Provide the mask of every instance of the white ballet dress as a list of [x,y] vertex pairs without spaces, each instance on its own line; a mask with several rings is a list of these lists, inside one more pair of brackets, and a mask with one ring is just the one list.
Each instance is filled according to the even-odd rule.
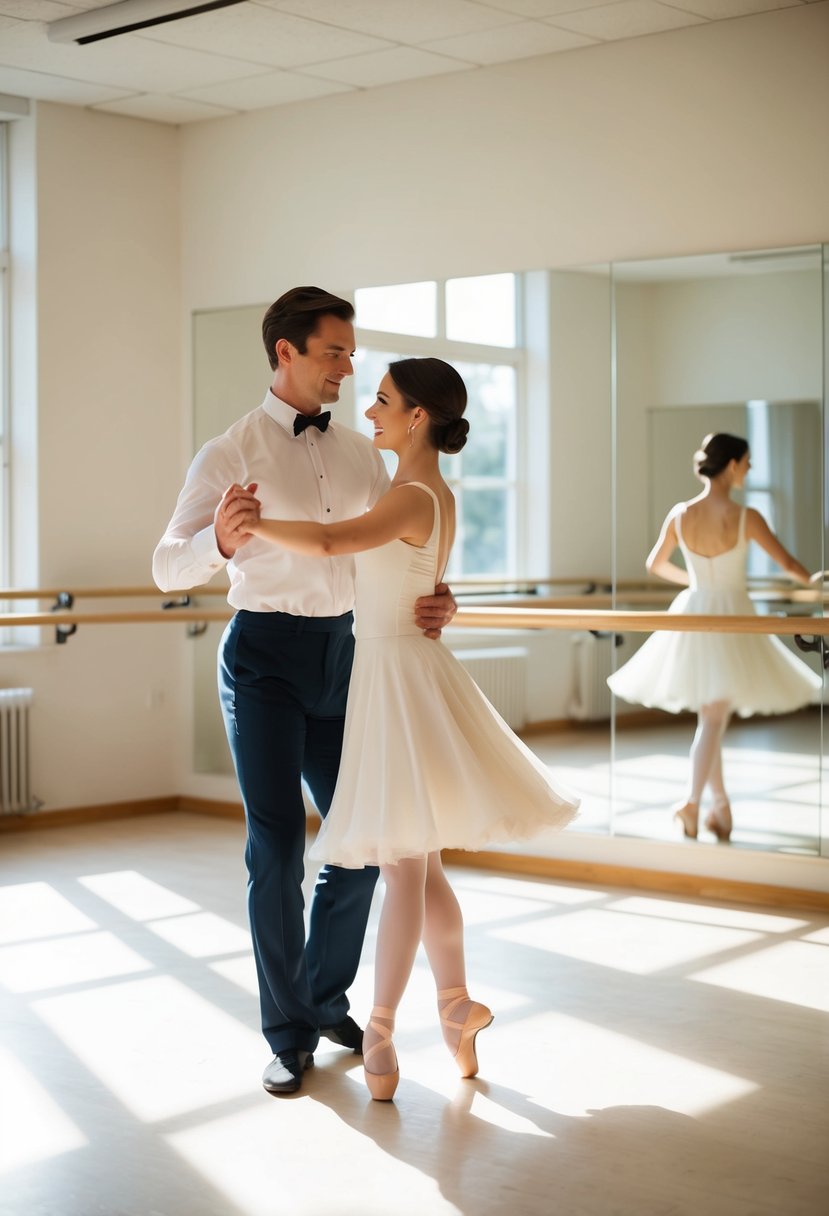
[[[696,711],[713,701],[727,700],[739,716],[786,713],[809,704],[822,687],[822,678],[788,650],[776,636],[759,634],[655,632],[624,666],[607,680],[612,691],[626,701],[673,712]],[[746,561],[748,544],[745,534],[746,508],[742,508],[737,543],[730,549],[713,557],[705,557],[689,549],[682,536],[682,511],[675,516],[675,526],[690,582],[668,607],[671,614],[755,614],[755,608],[746,590]]]
[[434,502],[434,522],[428,542],[420,548],[398,540],[356,555],[356,648],[347,704],[343,750],[333,802],[309,856],[347,868],[393,863],[444,848],[475,850],[488,843],[522,840],[549,828],[560,829],[574,818],[580,798],[554,781],[545,765],[516,737],[442,640],[428,639],[414,623],[414,603],[418,597],[435,593],[440,535],[440,505],[433,490],[414,481]]

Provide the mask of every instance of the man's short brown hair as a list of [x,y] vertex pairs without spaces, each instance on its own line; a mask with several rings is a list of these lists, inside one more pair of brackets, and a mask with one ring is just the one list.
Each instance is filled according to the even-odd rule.
[[330,314],[346,321],[352,321],[355,314],[351,303],[317,287],[304,286],[293,288],[284,294],[269,307],[263,319],[262,327],[263,339],[272,371],[278,367],[278,358],[276,354],[276,343],[283,338],[287,340],[302,354],[306,353],[308,339],[315,331],[321,317]]

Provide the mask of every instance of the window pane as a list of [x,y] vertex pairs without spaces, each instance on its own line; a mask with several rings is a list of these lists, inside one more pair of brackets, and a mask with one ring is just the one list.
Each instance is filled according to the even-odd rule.
[[446,280],[446,325],[447,337],[452,340],[508,347],[516,345],[515,277],[512,273]]
[[[353,359],[355,377],[356,421],[356,429],[373,438],[373,425],[365,416],[365,411],[374,403],[378,386],[388,370],[388,364],[403,357],[395,353],[358,348]],[[380,452],[390,476],[393,476],[397,463],[396,457],[390,452]]]
[[466,383],[469,398],[466,415],[471,425],[467,444],[462,451],[463,477],[512,477],[513,473],[516,396],[516,371],[511,366],[457,362],[455,366]]
[[490,574],[494,575],[503,574],[508,570],[508,527],[507,492],[504,488],[481,489],[464,488],[460,495],[460,501],[462,525],[460,539],[462,573],[466,575]]
[[356,325],[361,328],[426,337],[435,337],[437,333],[437,285],[434,281],[357,289],[355,293]]

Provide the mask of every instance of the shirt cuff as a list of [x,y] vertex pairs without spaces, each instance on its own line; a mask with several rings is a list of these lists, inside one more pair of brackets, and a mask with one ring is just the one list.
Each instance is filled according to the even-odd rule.
[[229,559],[224,556],[219,549],[216,540],[214,527],[212,524],[194,535],[191,541],[192,553],[196,563],[200,566],[205,566],[214,572],[226,566]]

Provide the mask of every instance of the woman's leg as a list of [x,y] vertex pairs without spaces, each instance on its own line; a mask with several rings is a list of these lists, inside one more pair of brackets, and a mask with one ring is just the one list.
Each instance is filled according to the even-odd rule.
[[466,987],[462,913],[457,899],[445,874],[439,852],[429,854],[427,864],[423,942],[437,988],[438,1006],[443,1034],[448,1048],[456,1060],[464,1076],[476,1075],[478,1067],[474,1040],[478,1032],[492,1021],[491,1010],[470,999]]
[[[423,930],[426,874],[426,857],[405,859],[396,864],[381,867],[385,890],[378,931],[375,965],[374,1007],[396,1011],[407,985]],[[389,1046],[371,1054],[370,1063],[366,1063],[366,1071],[381,1074],[393,1072],[397,1067],[393,1048]],[[373,1014],[364,1034],[364,1055],[385,1036],[372,1026],[372,1021],[391,1031],[394,1025],[394,1015]]]
[[721,743],[730,712],[730,702],[723,700],[704,705],[699,712],[697,728],[690,752],[691,769],[689,794],[685,803],[676,808],[674,815],[681,823],[686,836],[696,837],[700,802],[704,788],[713,774],[719,773],[721,781]]

